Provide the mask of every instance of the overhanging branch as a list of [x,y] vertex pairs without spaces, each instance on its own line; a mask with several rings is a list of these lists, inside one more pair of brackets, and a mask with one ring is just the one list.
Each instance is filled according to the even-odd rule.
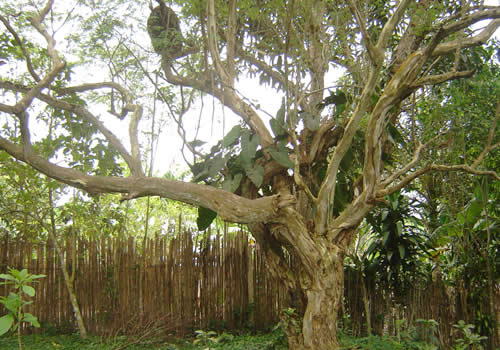
[[26,163],[51,178],[74,187],[82,189],[93,195],[104,193],[121,193],[124,200],[148,196],[158,196],[179,201],[196,206],[202,206],[217,212],[224,221],[241,223],[278,222],[280,211],[294,204],[293,196],[284,196],[276,195],[255,199],[248,199],[211,186],[169,180],[164,178],[137,176],[126,177],[98,176],[88,175],[74,169],[59,166],[52,163],[32,152],[26,154],[21,147],[0,136],[0,149],[8,153],[15,158]]

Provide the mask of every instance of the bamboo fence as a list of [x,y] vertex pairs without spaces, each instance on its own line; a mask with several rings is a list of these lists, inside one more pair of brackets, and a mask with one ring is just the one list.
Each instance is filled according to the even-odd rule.
[[[187,231],[172,240],[159,237],[143,240],[109,238],[100,240],[69,239],[62,243],[65,265],[70,274],[74,274],[74,287],[87,330],[94,334],[108,335],[145,333],[158,328],[162,333],[182,336],[197,329],[208,329],[232,331],[239,329],[266,330],[278,324],[280,311],[292,304],[288,292],[280,282],[271,275],[264,262],[264,255],[245,232],[208,234],[202,239],[193,239],[193,235]],[[396,298],[385,290],[372,286],[367,287],[373,332],[380,334],[398,334],[397,320],[406,320],[406,328],[419,319],[439,321],[439,337],[442,344],[450,344],[454,337],[452,325],[460,319],[470,319],[464,312],[467,303],[464,292],[444,286],[439,275],[433,275],[432,280],[416,283],[402,296]],[[46,330],[72,332],[76,328],[69,297],[62,278],[59,259],[51,242],[37,244],[4,240],[0,245],[0,273],[8,272],[6,267],[27,268],[30,273],[47,275],[34,286],[37,292],[28,310],[37,316]],[[346,268],[344,301],[340,319],[344,330],[356,335],[366,334],[366,321],[359,272]],[[8,295],[7,286],[0,286],[0,295]]]
[[[159,326],[173,334],[182,335],[197,329],[218,329],[231,330],[249,327],[262,330],[273,326],[279,321],[279,310],[287,304],[287,294],[279,281],[272,277],[266,267],[258,247],[248,241],[248,235],[244,233],[230,234],[218,234],[193,243],[192,233],[186,232],[176,238],[168,240],[157,237],[144,241],[114,239],[94,240],[67,240],[63,246],[66,267],[71,275],[74,269],[74,287],[87,330],[92,333],[108,335],[139,332],[141,327]],[[60,269],[60,263],[52,243],[38,243],[1,242],[0,247],[0,272],[5,273],[8,267],[28,269],[30,273],[47,275],[34,286],[37,292],[29,311],[37,316],[43,325],[52,329],[69,331],[75,327],[70,302]],[[0,295],[9,294],[6,286],[0,286]]]

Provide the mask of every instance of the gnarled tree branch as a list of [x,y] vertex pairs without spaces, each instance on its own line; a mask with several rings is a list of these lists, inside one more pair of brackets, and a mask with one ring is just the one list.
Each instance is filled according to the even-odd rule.
[[5,151],[15,158],[26,163],[46,175],[61,182],[84,190],[93,195],[104,193],[123,193],[123,199],[130,199],[147,196],[158,196],[184,202],[192,205],[205,207],[215,211],[226,221],[241,223],[258,223],[279,222],[280,211],[295,203],[292,197],[276,195],[254,199],[248,199],[214,187],[203,185],[170,180],[163,178],[132,176],[127,178],[106,176],[107,177],[88,175],[76,170],[56,165],[34,153],[25,154],[22,148],[0,136],[0,150]]

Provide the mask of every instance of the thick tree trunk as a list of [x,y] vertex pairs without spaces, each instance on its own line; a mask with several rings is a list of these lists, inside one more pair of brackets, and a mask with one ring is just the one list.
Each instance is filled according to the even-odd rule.
[[306,307],[302,320],[287,313],[282,314],[282,325],[288,337],[289,345],[289,350],[334,350],[340,348],[337,336],[337,319],[339,310],[341,306],[343,294],[343,281],[344,277],[343,262],[343,254],[338,250],[328,252],[324,260],[320,265],[321,269],[313,278],[310,282],[305,278],[301,278],[301,282],[307,301]]

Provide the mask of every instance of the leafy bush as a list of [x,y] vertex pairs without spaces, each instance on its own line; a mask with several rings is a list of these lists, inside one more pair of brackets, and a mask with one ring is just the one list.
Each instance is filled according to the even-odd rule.
[[483,346],[480,343],[488,338],[480,335],[474,332],[475,326],[471,324],[467,324],[462,320],[453,326],[462,333],[462,338],[458,338],[457,341],[456,350],[470,349],[471,350],[483,350]]
[[21,350],[22,348],[20,333],[22,323],[28,323],[36,327],[41,327],[36,317],[22,309],[33,302],[25,299],[25,295],[32,298],[35,294],[35,289],[27,284],[29,284],[37,279],[45,277],[45,275],[33,275],[28,273],[27,269],[20,270],[9,268],[9,274],[0,274],[0,278],[6,280],[0,284],[7,285],[12,285],[16,292],[10,292],[7,297],[0,297],[0,303],[3,304],[8,311],[8,313],[0,318],[0,336],[6,333],[11,329],[15,332],[17,329],[18,341],[18,348]]

